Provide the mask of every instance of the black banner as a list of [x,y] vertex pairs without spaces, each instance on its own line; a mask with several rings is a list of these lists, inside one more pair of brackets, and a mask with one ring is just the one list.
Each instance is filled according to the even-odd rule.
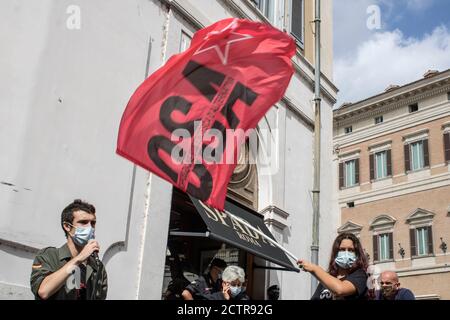
[[228,200],[225,202],[225,211],[220,211],[214,208],[208,206],[195,198],[191,197],[193,203],[205,222],[210,233],[210,237],[223,242],[228,243],[274,263],[284,267],[289,270],[299,272],[299,269],[294,266],[284,252],[269,241],[231,216],[233,215],[247,222],[253,227],[257,229],[275,241],[273,236],[267,228],[261,216],[256,213],[242,207]]

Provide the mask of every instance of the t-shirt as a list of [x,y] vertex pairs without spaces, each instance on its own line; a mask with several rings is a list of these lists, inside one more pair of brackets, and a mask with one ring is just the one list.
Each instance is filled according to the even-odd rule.
[[356,293],[352,295],[344,297],[337,297],[328,289],[320,283],[319,284],[315,292],[311,298],[311,300],[365,300],[367,291],[367,279],[368,277],[365,271],[361,269],[357,269],[348,275],[339,280],[343,281],[346,280],[350,282],[354,285],[356,289]]
[[75,289],[76,291],[77,300],[86,300],[87,298],[86,287],[87,289],[86,280],[86,267],[84,264],[80,264],[79,266],[80,272],[80,287],[79,289]]

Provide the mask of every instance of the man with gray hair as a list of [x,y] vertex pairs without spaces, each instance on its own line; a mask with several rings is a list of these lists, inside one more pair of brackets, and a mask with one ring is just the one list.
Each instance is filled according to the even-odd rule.
[[223,296],[225,300],[250,300],[246,293],[243,285],[245,282],[245,272],[241,267],[237,266],[228,266],[224,271],[222,277],[222,290]]
[[393,271],[385,271],[381,273],[379,280],[380,279],[381,290],[376,294],[376,300],[415,300],[414,294],[408,289],[404,288],[400,288],[400,284],[399,282],[398,275]]

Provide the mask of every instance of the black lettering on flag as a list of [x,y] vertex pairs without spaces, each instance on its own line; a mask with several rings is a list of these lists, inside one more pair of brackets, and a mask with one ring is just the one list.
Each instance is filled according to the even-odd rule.
[[174,122],[171,117],[173,112],[176,110],[181,112],[185,115],[187,115],[193,104],[182,97],[178,96],[171,96],[165,100],[161,107],[160,112],[160,121],[168,131],[172,133],[178,129],[184,129],[188,130],[192,137],[194,133],[194,122],[192,121],[187,122],[183,123]]
[[239,100],[243,101],[247,106],[251,106],[258,96],[255,92],[250,89],[239,82],[237,82],[221,111],[221,112],[227,119],[228,123],[232,129],[236,129],[240,121],[239,119],[233,111],[233,107],[238,99]]
[[177,182],[178,178],[178,174],[169,167],[161,158],[159,154],[159,149],[165,152],[171,156],[173,150],[176,146],[174,142],[163,136],[155,136],[149,140],[147,150],[149,156],[152,160],[158,167],[160,169],[175,183]]
[[225,75],[223,74],[208,68],[193,61],[189,61],[189,62],[183,71],[183,74],[191,84],[195,86],[209,101],[213,100],[217,92],[216,88],[210,84],[214,84],[219,88],[225,79]]
[[204,165],[196,164],[192,172],[196,174],[200,181],[200,185],[198,188],[189,182],[186,192],[198,199],[202,201],[206,201],[209,197],[211,193],[213,184],[211,175]]

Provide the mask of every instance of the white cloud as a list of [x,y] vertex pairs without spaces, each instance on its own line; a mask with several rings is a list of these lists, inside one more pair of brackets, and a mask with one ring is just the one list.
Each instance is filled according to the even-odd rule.
[[382,32],[374,34],[370,39],[361,43],[358,48],[354,57],[335,57],[335,81],[340,91],[336,108],[345,102],[354,102],[382,92],[391,84],[402,85],[420,79],[427,70],[434,69],[441,71],[450,68],[450,32],[446,27],[442,26],[437,28],[431,33],[420,39],[414,38],[405,38],[401,31],[397,30],[390,32]]

